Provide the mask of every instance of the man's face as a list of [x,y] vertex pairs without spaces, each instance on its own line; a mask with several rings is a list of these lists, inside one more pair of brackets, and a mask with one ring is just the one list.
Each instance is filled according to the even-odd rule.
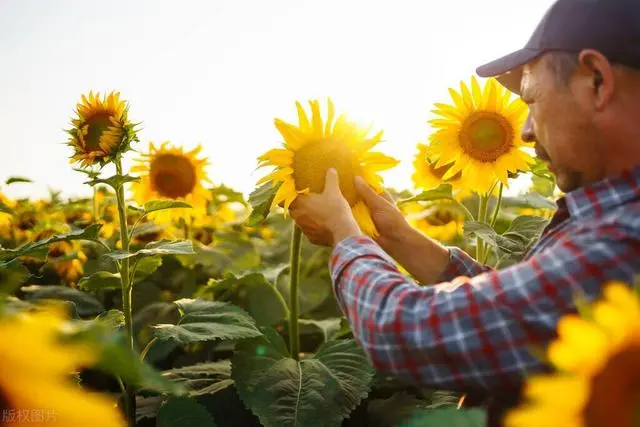
[[534,142],[537,156],[548,163],[551,171],[556,175],[557,185],[563,192],[569,192],[585,184],[600,167],[597,143],[598,137],[597,129],[593,122],[591,113],[576,94],[582,89],[575,86],[583,83],[571,82],[567,85],[559,84],[553,70],[547,63],[547,58],[544,57],[534,63],[525,66],[521,84],[521,97],[529,106],[529,114],[522,130],[522,136],[525,141]]

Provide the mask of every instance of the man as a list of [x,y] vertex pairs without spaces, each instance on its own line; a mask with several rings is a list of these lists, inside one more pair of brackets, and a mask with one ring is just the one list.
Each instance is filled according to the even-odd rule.
[[[565,195],[557,201],[558,209],[539,241],[521,263],[499,271],[480,265],[459,249],[443,247],[410,227],[396,207],[357,178],[355,185],[367,204],[380,234],[376,241],[362,235],[339,188],[336,171],[328,172],[324,192],[300,197],[293,206],[292,216],[313,243],[333,246],[330,269],[338,302],[349,320],[357,340],[376,368],[380,371],[426,386],[495,395],[518,387],[528,373],[545,369],[541,362],[529,352],[534,345],[546,345],[554,336],[558,318],[575,310],[573,299],[577,292],[596,299],[604,282],[615,279],[630,282],[640,271],[640,0],[558,0],[546,13],[525,48],[477,69],[481,77],[496,76],[505,87],[521,96],[531,109],[522,132],[524,140],[535,142],[537,155],[548,163]],[[399,272],[392,257],[423,284],[433,285],[420,287]]]

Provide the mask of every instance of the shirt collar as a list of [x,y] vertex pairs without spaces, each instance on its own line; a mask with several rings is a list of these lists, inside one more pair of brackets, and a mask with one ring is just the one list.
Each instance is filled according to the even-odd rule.
[[558,209],[567,209],[570,215],[574,217],[579,217],[590,216],[594,214],[599,215],[609,209],[626,203],[635,199],[640,199],[640,166],[635,167],[617,176],[610,177],[568,193],[557,201]]

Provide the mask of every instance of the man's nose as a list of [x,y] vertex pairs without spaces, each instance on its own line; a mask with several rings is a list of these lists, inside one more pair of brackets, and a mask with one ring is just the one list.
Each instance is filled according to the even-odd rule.
[[522,140],[526,142],[535,142],[536,138],[535,131],[532,118],[530,112],[529,112],[522,128],[521,133]]

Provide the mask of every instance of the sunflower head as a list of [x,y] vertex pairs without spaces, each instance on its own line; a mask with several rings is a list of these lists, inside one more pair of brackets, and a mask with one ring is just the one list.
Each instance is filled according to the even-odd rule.
[[203,186],[207,183],[212,184],[204,168],[208,165],[208,158],[197,158],[202,149],[200,145],[190,151],[186,151],[181,147],[169,145],[169,142],[164,142],[157,148],[153,143],[149,143],[149,151],[136,160],[137,164],[132,167],[131,172],[139,175],[140,180],[131,184],[136,202],[142,205],[150,200],[167,199],[183,201],[191,205],[194,209],[185,209],[158,211],[150,214],[148,218],[161,222],[170,222],[172,218],[178,218],[185,215],[198,217],[206,214],[207,204],[212,198],[211,192]]
[[519,99],[511,100],[511,94],[497,83],[496,79],[489,79],[482,89],[474,76],[469,87],[465,82],[460,82],[460,92],[450,89],[453,105],[436,103],[433,113],[440,117],[429,121],[435,131],[430,137],[431,145],[431,154],[436,161],[435,167],[449,166],[442,178],[446,180],[460,174],[473,190],[481,194],[487,194],[497,181],[507,186],[509,173],[529,170],[534,159],[522,149],[530,146],[521,139],[520,131],[527,114],[526,105]]
[[557,369],[558,373],[533,376],[527,382],[525,389],[525,403],[508,414],[504,423],[509,427],[566,426],[637,426],[640,397],[640,299],[637,293],[632,291],[630,285],[620,282],[610,282],[603,289],[603,298],[593,303],[582,305],[582,315],[567,315],[560,319],[557,325],[558,338],[551,343],[547,350],[547,357],[552,366]]
[[424,206],[418,203],[410,203],[402,206],[403,211],[407,217],[408,222],[415,228],[431,238],[441,242],[450,243],[463,236],[464,215],[456,206],[453,202],[444,200]]
[[454,195],[456,199],[461,200],[470,194],[460,172],[447,179],[443,178],[450,168],[450,165],[436,166],[436,162],[430,155],[430,146],[420,143],[416,146],[418,151],[413,160],[413,173],[411,177],[415,187],[424,191],[432,190],[442,184],[450,184]]
[[273,206],[282,204],[286,211],[298,195],[310,192],[320,193],[324,190],[325,177],[328,169],[333,168],[338,172],[342,194],[349,203],[363,232],[372,236],[377,234],[367,208],[358,195],[354,185],[354,178],[359,175],[377,191],[382,191],[382,179],[377,172],[397,166],[398,161],[381,153],[369,151],[382,140],[382,131],[370,137],[368,129],[364,129],[347,120],[346,116],[342,115],[335,119],[333,102],[329,99],[326,119],[322,118],[319,102],[314,100],[309,102],[311,112],[310,117],[300,103],[296,102],[299,123],[295,126],[280,119],[275,119],[275,125],[284,140],[283,147],[270,150],[258,158],[260,167],[269,166],[275,168],[272,172],[260,180],[258,184],[271,181],[275,185],[279,185],[273,202]]
[[95,165],[103,166],[114,159],[118,155],[129,149],[131,142],[137,141],[135,125],[128,120],[128,104],[121,100],[119,92],[112,92],[101,98],[99,93],[90,92],[88,96],[82,95],[82,99],[76,108],[76,115],[72,120],[72,128],[67,131],[70,136],[68,143],[74,150],[71,161],[80,163],[83,168]]

